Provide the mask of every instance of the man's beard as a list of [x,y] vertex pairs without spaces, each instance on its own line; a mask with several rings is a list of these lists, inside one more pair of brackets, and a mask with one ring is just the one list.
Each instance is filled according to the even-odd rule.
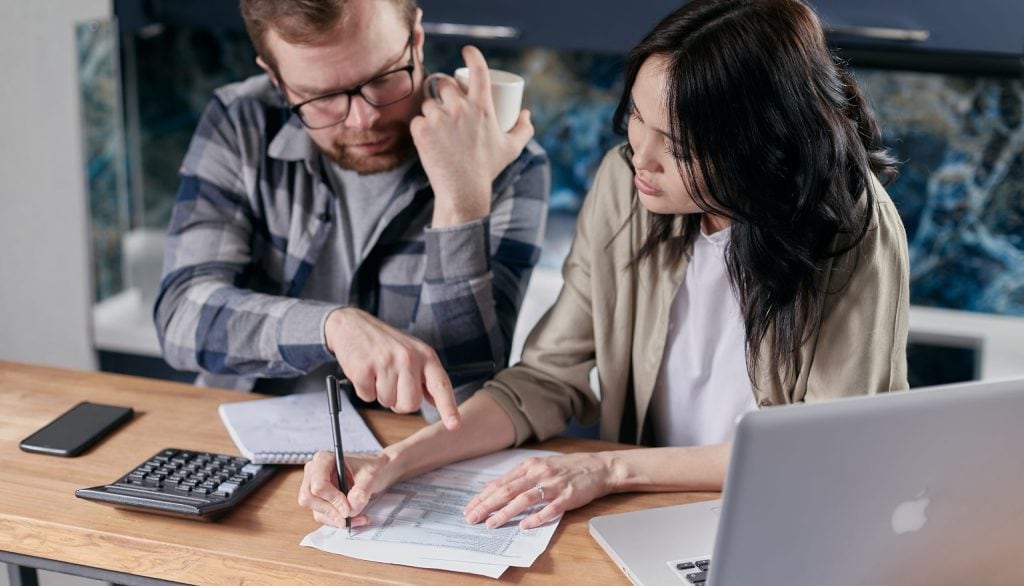
[[[363,175],[385,172],[397,167],[407,160],[414,150],[414,145],[407,122],[396,121],[380,128],[365,130],[351,130],[335,141],[324,152],[329,159],[341,167]],[[388,138],[393,141],[386,150],[367,155],[353,152],[347,145],[377,142]]]

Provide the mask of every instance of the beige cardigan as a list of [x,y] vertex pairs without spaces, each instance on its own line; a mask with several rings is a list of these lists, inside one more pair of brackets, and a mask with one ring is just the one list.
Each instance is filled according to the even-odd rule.
[[[502,371],[482,389],[499,402],[515,424],[517,445],[532,438],[542,440],[562,432],[573,415],[585,425],[601,417],[601,439],[639,444],[664,351],[671,304],[686,271],[686,261],[672,268],[649,260],[629,266],[646,237],[650,214],[643,210],[631,215],[635,192],[632,173],[616,147],[606,155],[580,213],[574,243],[563,267],[564,284],[557,301],[528,336],[520,363]],[[900,217],[883,187],[875,182],[876,208],[870,229],[858,246],[831,262],[824,285],[831,290],[846,282],[844,289],[827,300],[820,329],[799,350],[796,375],[785,378],[769,364],[758,364],[753,377],[755,399],[760,406],[794,403],[907,388],[906,355],[908,305],[908,256],[905,232]],[[596,364],[601,397],[590,387],[589,373]],[[854,255],[861,260],[853,267]]]

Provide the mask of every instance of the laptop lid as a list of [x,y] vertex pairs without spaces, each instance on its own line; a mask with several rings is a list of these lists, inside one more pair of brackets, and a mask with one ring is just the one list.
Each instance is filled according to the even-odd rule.
[[[979,583],[984,584],[1024,583],[1020,543],[1024,543],[1024,434],[1024,379],[953,385],[752,412],[743,417],[737,429],[714,545],[709,583],[713,585],[779,583],[802,585],[890,583],[907,584]],[[683,517],[703,514],[694,504],[669,508],[689,511],[670,514],[625,513],[619,516],[637,515],[632,525],[620,518],[612,528],[594,518],[591,531],[600,543],[615,531],[617,544],[602,545],[638,584],[686,583],[664,570],[667,561],[701,553],[688,547],[700,524],[687,525]],[[672,540],[680,547],[661,553]],[[657,551],[658,556],[642,556],[636,552]]]

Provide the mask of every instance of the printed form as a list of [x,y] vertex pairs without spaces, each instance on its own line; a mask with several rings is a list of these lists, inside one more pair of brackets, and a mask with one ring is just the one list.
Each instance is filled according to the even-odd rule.
[[456,463],[395,485],[372,501],[366,510],[372,524],[354,530],[350,537],[345,529],[325,525],[305,537],[300,544],[364,560],[473,573],[497,578],[510,566],[529,567],[546,548],[558,524],[560,518],[532,530],[519,530],[518,521],[547,504],[541,502],[500,528],[489,529],[483,524],[469,525],[461,511],[486,483],[497,478],[529,457],[547,457],[558,453],[547,451],[514,449]]

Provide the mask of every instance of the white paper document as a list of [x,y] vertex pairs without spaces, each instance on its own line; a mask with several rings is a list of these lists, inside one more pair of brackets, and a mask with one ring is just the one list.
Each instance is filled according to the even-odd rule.
[[352,530],[351,537],[345,529],[325,525],[305,537],[300,545],[371,561],[473,573],[497,578],[510,566],[529,567],[546,548],[560,520],[556,519],[538,528],[524,531],[518,528],[519,520],[547,504],[540,503],[500,528],[488,529],[484,524],[470,525],[465,521],[462,511],[472,498],[480,492],[486,483],[497,478],[530,456],[544,457],[558,454],[548,451],[514,449],[453,464],[398,484],[374,498],[365,511],[370,519],[370,525]]

